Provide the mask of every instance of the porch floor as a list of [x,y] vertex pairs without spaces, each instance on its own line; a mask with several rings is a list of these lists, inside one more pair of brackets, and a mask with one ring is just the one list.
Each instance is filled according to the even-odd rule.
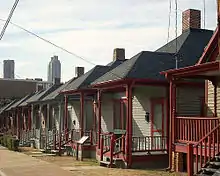
[[148,153],[150,152],[132,152],[132,156],[138,156],[151,155],[163,155],[168,153],[166,152],[158,151],[154,151],[152,152]]

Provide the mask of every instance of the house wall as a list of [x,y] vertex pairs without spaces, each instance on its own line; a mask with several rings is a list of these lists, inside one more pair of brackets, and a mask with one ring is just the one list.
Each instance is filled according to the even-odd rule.
[[180,116],[200,116],[201,112],[201,98],[204,97],[205,93],[204,88],[192,87],[187,87],[183,86],[181,87],[177,87],[176,93],[177,101],[177,115]]
[[113,100],[112,102],[113,98],[113,94],[107,93],[109,94],[103,94],[102,98],[101,115],[101,126],[102,132],[109,132],[113,131]]
[[[73,101],[69,103],[68,108],[68,123],[69,129],[79,129],[80,127],[80,101]],[[85,100],[84,105],[84,129],[87,130],[91,130],[93,126],[93,104],[91,100]],[[73,121],[74,122],[75,120],[75,125],[74,125]]]
[[[150,115],[152,114],[151,109],[151,99],[154,98],[161,98],[166,97],[166,88],[164,87],[145,86],[141,86],[139,87],[135,87],[133,91],[133,112],[132,110],[133,116],[133,136],[150,136],[151,134],[151,120],[148,121],[150,122],[147,122],[145,116],[147,111],[148,113],[149,111]],[[164,106],[164,116],[165,114],[164,120],[166,123],[166,106]],[[166,125],[164,125],[164,131],[166,131]]]

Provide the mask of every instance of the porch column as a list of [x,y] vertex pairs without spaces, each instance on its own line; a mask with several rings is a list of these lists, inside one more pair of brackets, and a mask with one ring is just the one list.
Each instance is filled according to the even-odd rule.
[[101,140],[101,114],[102,116],[101,111],[101,106],[102,94],[101,90],[98,90],[97,95],[98,103],[97,101],[98,105],[98,149],[100,149],[101,143],[100,144]]
[[217,82],[215,79],[212,83],[214,87],[214,117],[217,117]]
[[31,107],[28,107],[28,129],[30,132],[31,128],[31,115],[32,111],[31,113]]
[[46,113],[47,111],[46,120],[46,128],[48,132],[50,128],[50,104],[47,104],[47,105],[46,109],[47,107]]
[[133,129],[132,119],[133,121],[132,117],[133,119],[132,112],[132,84],[128,84],[126,88],[127,105],[127,123],[126,128],[127,126],[126,132],[127,130],[126,141],[127,141],[126,144],[126,150],[127,166],[129,168],[131,168],[132,162],[132,136],[133,132],[131,131],[133,131],[132,127]]
[[36,123],[35,125],[36,122],[34,120],[34,107],[35,106],[31,105],[31,118],[30,122],[31,124],[31,128],[36,128]]
[[[59,103],[59,107],[58,105],[59,109],[59,118],[58,116],[59,120],[58,119],[59,123],[59,130],[58,128],[60,134],[62,130],[62,118],[63,120],[62,116],[63,118],[62,112],[63,114],[62,103]],[[54,115],[54,117],[55,117],[55,116]]]
[[[64,114],[65,112],[64,116],[65,120],[64,127],[65,131],[64,129],[65,133],[67,133],[68,129],[68,97],[69,96],[65,95],[65,105]],[[66,134],[66,136],[65,135],[66,138],[66,142],[68,139],[68,134]]]
[[169,167],[171,170],[172,166],[172,161],[173,143],[175,139],[175,120],[176,104],[176,88],[175,83],[173,79],[170,79],[170,93],[169,91],[170,97],[170,111],[169,115],[170,114],[169,135]]
[[20,111],[21,110],[17,109],[17,115],[16,113],[17,117],[17,134],[19,140],[20,138]]
[[82,138],[84,131],[84,94],[85,96],[84,92],[81,92],[80,97],[80,121],[81,135]]

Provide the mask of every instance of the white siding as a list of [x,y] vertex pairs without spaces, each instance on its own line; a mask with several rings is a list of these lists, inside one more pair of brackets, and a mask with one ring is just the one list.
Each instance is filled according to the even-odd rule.
[[[149,112],[151,116],[151,108],[150,99],[160,97],[160,98],[165,97],[166,97],[166,88],[164,87],[155,87],[149,86],[147,87],[138,87],[134,89],[133,94],[134,95],[133,100],[133,136],[150,136],[151,134],[151,121],[147,122],[145,118],[146,112]],[[164,112],[165,118],[164,116],[164,121],[166,121],[166,106],[164,106]],[[166,132],[166,125],[164,125],[165,130]],[[166,104],[166,99],[165,102]]]
[[113,109],[112,94],[104,94],[102,98],[102,102],[101,115],[101,126],[102,132],[109,132],[113,131]]
[[[71,118],[70,116],[71,122],[70,122],[72,125],[72,129],[79,129],[80,127],[80,123],[79,125],[80,119],[80,102],[78,101],[74,101],[69,104],[69,108],[71,109],[71,114],[70,112]],[[73,125],[73,123],[75,120],[75,125]]]

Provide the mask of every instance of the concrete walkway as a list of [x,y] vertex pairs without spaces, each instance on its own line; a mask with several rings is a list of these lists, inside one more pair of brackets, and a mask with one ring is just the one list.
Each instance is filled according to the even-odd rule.
[[74,175],[70,172],[60,168],[59,166],[31,157],[21,153],[10,151],[0,146],[0,176],[65,176],[72,176]]

